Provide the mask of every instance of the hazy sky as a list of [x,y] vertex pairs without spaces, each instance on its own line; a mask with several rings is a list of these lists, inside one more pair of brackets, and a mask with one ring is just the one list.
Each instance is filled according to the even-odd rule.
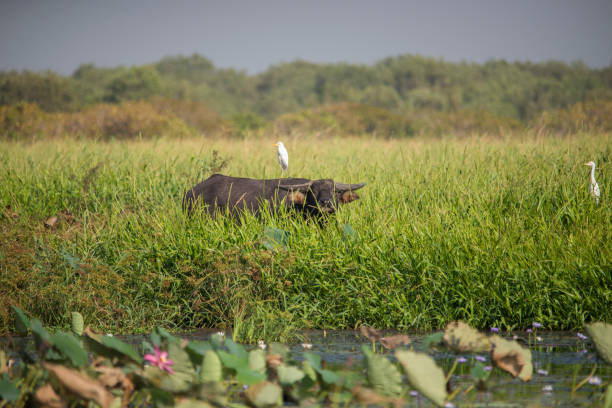
[[594,68],[612,64],[612,0],[391,0],[350,1],[346,0],[159,1],[123,0],[78,1],[58,0],[0,0],[0,69],[54,70],[69,74],[82,63],[91,62],[101,66],[131,65],[153,62],[169,55],[198,53],[212,60],[216,66],[243,69],[251,73],[263,71],[272,64],[300,59],[316,62],[348,62],[371,63],[385,57],[409,53],[443,58],[452,61],[483,61],[493,58],[539,61],[553,59],[568,61],[582,60]]

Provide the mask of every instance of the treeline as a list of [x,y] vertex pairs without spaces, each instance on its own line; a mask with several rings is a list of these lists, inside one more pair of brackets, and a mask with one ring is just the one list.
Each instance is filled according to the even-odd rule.
[[599,100],[612,101],[612,65],[602,69],[592,69],[581,63],[566,64],[554,61],[543,63],[492,61],[483,64],[467,63],[452,63],[425,57],[408,55],[384,59],[373,65],[343,64],[316,64],[300,61],[276,65],[257,75],[249,75],[242,71],[216,68],[210,60],[198,55],[165,58],[154,64],[130,67],[102,68],[89,64],[81,65],[71,76],[62,76],[52,72],[0,71],[0,105],[14,105],[21,102],[36,103],[44,112],[76,112],[101,104],[118,104],[123,102],[155,99],[192,101],[204,104],[226,118],[272,121],[283,115],[335,104],[348,103],[372,106],[403,117],[423,110],[448,114],[466,111],[481,112],[526,123],[535,119],[543,112],[556,109],[566,109],[576,104]]

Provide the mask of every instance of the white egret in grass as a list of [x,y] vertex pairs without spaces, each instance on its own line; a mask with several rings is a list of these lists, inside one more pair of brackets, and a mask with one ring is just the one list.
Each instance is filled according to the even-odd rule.
[[595,199],[597,204],[599,203],[600,194],[600,190],[598,185],[595,179],[595,170],[596,166],[595,162],[591,161],[587,163],[585,163],[585,166],[589,166],[591,167],[590,178],[590,185],[589,189],[590,193]]
[[288,169],[289,158],[288,157],[288,153],[282,142],[279,141],[274,145],[278,147],[278,160],[281,167],[283,171],[287,171]]

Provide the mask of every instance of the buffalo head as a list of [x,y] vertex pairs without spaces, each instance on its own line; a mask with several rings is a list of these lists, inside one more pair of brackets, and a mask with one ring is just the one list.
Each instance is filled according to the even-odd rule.
[[329,179],[320,179],[297,184],[279,183],[279,190],[287,191],[287,200],[296,207],[301,207],[311,214],[331,214],[335,212],[339,204],[344,204],[349,203],[359,198],[359,195],[355,191],[365,186],[365,183],[351,184],[339,183]]

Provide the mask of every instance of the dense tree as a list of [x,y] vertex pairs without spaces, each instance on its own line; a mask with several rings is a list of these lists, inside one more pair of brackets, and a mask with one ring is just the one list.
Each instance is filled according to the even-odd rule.
[[426,109],[449,113],[466,110],[490,112],[495,115],[527,121],[548,110],[566,108],[576,103],[597,100],[612,100],[612,65],[603,69],[591,69],[581,62],[569,64],[556,61],[539,63],[492,60],[483,64],[450,62],[416,55],[405,55],[384,59],[373,65],[349,64],[319,64],[297,61],[275,65],[258,75],[249,75],[243,71],[216,68],[208,58],[195,55],[167,57],[152,65],[130,67],[103,68],[88,64],[81,65],[71,76],[65,77],[49,72],[0,72],[0,105],[10,105],[21,101],[35,102],[45,111],[69,111],[101,102],[117,102],[161,97],[204,103],[227,118],[237,114],[254,113],[270,120],[284,114],[325,105],[348,102],[365,104],[383,108],[400,115],[406,115],[417,110]]

